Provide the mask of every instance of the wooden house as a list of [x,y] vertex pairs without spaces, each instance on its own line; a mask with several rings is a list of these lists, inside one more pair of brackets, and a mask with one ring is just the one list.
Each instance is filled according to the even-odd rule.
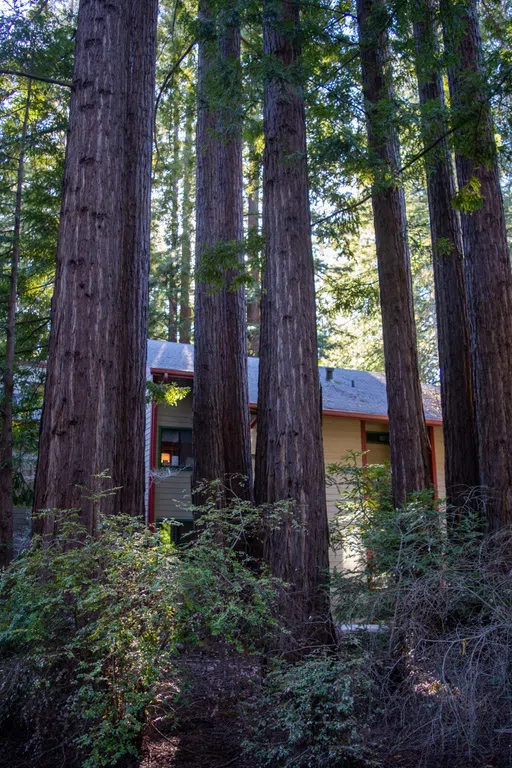
[[[389,437],[385,375],[377,373],[320,367],[319,372],[322,389],[324,458],[326,465],[340,460],[349,450],[365,452],[360,461],[371,463],[389,462]],[[177,530],[182,532],[191,527],[192,514],[190,510],[193,457],[192,452],[192,392],[177,405],[171,407],[155,404],[148,406],[146,428],[147,524],[154,525],[171,518],[183,523]],[[148,377],[155,381],[173,381],[182,386],[193,388],[193,345],[151,340],[148,343]],[[444,497],[444,452],[441,409],[439,388],[424,384],[423,393],[425,415],[430,437],[432,480],[438,497]],[[254,454],[257,423],[257,402],[258,358],[248,358],[248,367],[252,445]],[[336,488],[327,486],[328,515],[335,514]]]

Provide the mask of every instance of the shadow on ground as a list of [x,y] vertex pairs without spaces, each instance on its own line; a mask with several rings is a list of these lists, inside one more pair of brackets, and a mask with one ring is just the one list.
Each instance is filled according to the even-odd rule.
[[249,700],[261,677],[261,668],[254,658],[220,654],[216,657],[199,654],[184,658],[178,663],[182,678],[181,693],[176,702],[174,690],[164,692],[155,706],[145,732],[143,746],[143,757],[137,768],[229,768],[252,768],[254,762],[244,753],[243,744],[245,733],[244,717],[240,709],[240,702]]

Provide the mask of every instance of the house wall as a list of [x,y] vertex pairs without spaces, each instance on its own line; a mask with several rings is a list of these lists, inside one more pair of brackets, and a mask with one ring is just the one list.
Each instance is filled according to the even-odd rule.
[[187,520],[192,519],[192,514],[189,508],[191,503],[191,479],[192,473],[189,469],[178,471],[158,467],[159,459],[158,448],[159,444],[161,427],[192,428],[192,394],[190,393],[175,406],[170,407],[161,405],[157,405],[157,429],[154,436],[157,441],[156,462],[157,466],[154,473],[155,489],[155,517],[157,521],[163,518],[173,518],[179,520]]
[[445,483],[445,457],[443,433],[442,426],[433,426],[434,438],[434,445],[436,464],[438,497],[442,499],[446,496]]
[[[362,448],[361,431],[361,422],[357,419],[350,419],[339,417],[333,417],[323,415],[323,436],[324,458],[327,469],[330,464],[338,463],[345,458],[348,451],[360,452]],[[338,568],[355,566],[354,554],[347,548],[330,552],[330,566]],[[339,490],[334,482],[331,482],[328,477],[326,489],[327,511],[330,525],[338,511],[336,505],[339,498]],[[357,457],[357,464],[361,466],[361,457]]]
[[[166,518],[181,520],[193,519],[189,508],[191,501],[191,471],[185,470],[170,475],[168,468],[159,470],[157,466],[155,473],[155,517],[157,521]],[[357,453],[362,450],[361,420],[323,415],[323,436],[325,465],[338,462],[351,450]],[[159,405],[157,409],[157,421],[156,440],[159,440],[160,427],[192,428],[192,397],[191,393],[176,406],[170,407]],[[434,427],[434,438],[439,496],[444,497],[444,453],[442,427]],[[389,446],[382,444],[367,444],[367,463],[381,463],[389,461]],[[350,567],[355,564],[354,555],[349,551],[331,553],[331,566]],[[335,485],[328,483],[326,491],[328,516],[331,521],[334,516],[339,493]],[[366,431],[388,431],[387,422],[376,422],[366,421]],[[256,451],[256,425],[251,432],[252,453]],[[159,455],[157,450],[156,457],[158,466]],[[356,461],[361,465],[361,456]]]

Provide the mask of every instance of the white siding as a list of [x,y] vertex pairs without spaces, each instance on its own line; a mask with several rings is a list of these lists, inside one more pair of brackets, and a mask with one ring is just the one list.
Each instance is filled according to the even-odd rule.
[[[169,470],[164,469],[158,470],[158,464],[159,458],[157,454],[157,465],[155,481],[155,519],[169,517],[183,520],[192,518],[192,514],[188,508],[191,503],[191,481],[192,473],[189,469],[167,474]],[[192,394],[190,393],[174,407],[159,405],[157,409],[157,421],[156,440],[159,441],[160,427],[192,428]]]

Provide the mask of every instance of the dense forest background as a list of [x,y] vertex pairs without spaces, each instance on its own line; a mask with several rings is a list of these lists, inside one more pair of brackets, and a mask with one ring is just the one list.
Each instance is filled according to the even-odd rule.
[[[7,739],[0,766],[49,765],[122,768],[158,766],[325,768],[501,766],[510,764],[512,663],[512,269],[512,5],[510,0],[247,0],[0,0],[0,364],[2,375],[0,449],[0,734]],[[386,373],[387,417],[389,428],[390,463],[372,465],[363,449],[325,467],[319,364]],[[190,481],[191,533],[177,541],[173,524],[152,522],[147,511],[155,480],[145,455],[145,432],[150,423],[150,455],[156,450],[157,406],[172,406],[192,390],[192,419]],[[194,344],[194,373],[185,390],[164,374],[147,384],[146,338]],[[433,428],[427,428],[420,380],[439,385],[445,455],[446,499],[437,498]],[[249,413],[247,354],[260,358],[256,415]],[[30,523],[22,539],[13,538],[13,511],[23,508]],[[336,511],[327,516],[326,485],[336,494]],[[330,571],[329,549],[342,551],[342,565]],[[362,442],[366,415],[354,412]],[[255,461],[250,438],[256,424]]]

